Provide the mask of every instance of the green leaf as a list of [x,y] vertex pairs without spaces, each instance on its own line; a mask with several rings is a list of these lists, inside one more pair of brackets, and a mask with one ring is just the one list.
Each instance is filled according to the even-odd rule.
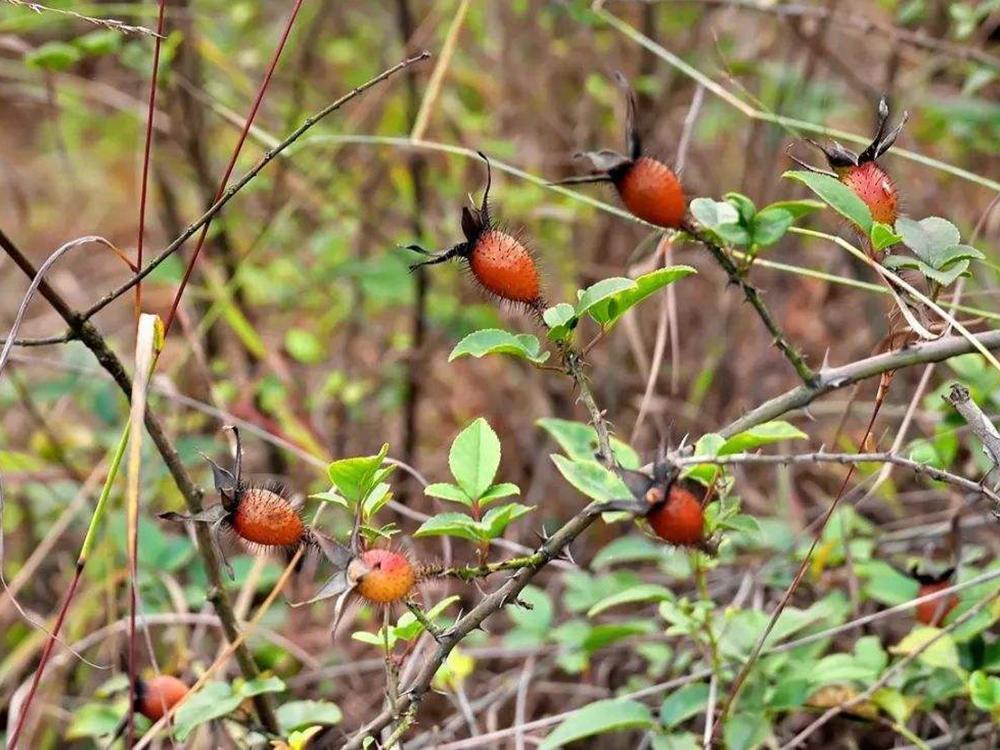
[[786,171],[783,176],[795,180],[804,184],[835,210],[860,228],[866,235],[870,233],[873,222],[871,213],[867,205],[850,189],[831,176],[805,171],[793,171]]
[[329,477],[340,494],[350,503],[352,507],[365,498],[379,480],[378,474],[389,447],[387,443],[382,446],[378,454],[372,456],[347,458],[332,462],[328,468]]
[[503,498],[519,495],[520,491],[519,487],[515,484],[509,483],[501,483],[492,485],[479,499],[480,507],[484,507],[489,504]]
[[709,695],[709,686],[704,683],[692,683],[682,687],[665,698],[660,708],[660,720],[666,729],[670,729],[703,712],[707,706]]
[[946,270],[933,269],[922,264],[920,269],[924,275],[942,286],[948,286],[960,277],[968,274],[969,261],[965,260],[960,260]]
[[656,544],[644,536],[630,535],[617,538],[606,545],[595,555],[591,562],[591,568],[598,570],[619,564],[626,564],[657,561],[663,558],[664,548],[662,544]]
[[[576,421],[554,418],[540,418],[535,423],[545,429],[571,459],[593,459],[597,450],[598,443],[596,430],[592,426]],[[612,452],[617,462],[625,469],[638,469],[641,464],[638,454],[627,444],[615,437],[611,437]]]
[[421,525],[413,535],[414,537],[437,536],[452,536],[477,542],[482,540],[483,536],[476,522],[469,516],[462,513],[448,512],[431,517]]
[[945,248],[941,253],[941,260],[939,268],[944,270],[950,264],[959,260],[967,259],[972,260],[984,260],[985,256],[982,252],[972,246],[960,244]]
[[751,222],[750,228],[751,242],[758,247],[766,247],[774,244],[786,234],[794,219],[791,213],[781,208],[768,208],[756,215]]
[[246,696],[235,694],[227,682],[209,681],[201,689],[182,704],[175,715],[174,734],[177,741],[184,742],[195,728],[207,722],[227,715],[240,706]]
[[283,681],[279,678],[275,676],[259,677],[252,680],[237,679],[234,683],[234,692],[244,698],[247,698],[266,693],[280,692],[284,691],[286,687]]
[[916,255],[934,268],[939,269],[941,265],[941,254],[946,248],[960,244],[960,234],[958,230],[951,222],[939,217],[930,217],[917,221],[905,217],[901,217],[896,220],[895,228],[906,246],[910,248]]
[[69,44],[57,41],[51,41],[43,44],[25,54],[23,58],[26,65],[32,68],[53,71],[65,71],[78,62],[82,57],[80,50]]
[[780,209],[786,211],[792,215],[795,220],[815,211],[824,208],[826,204],[819,201],[808,199],[802,199],[800,200],[791,200],[775,202],[762,209],[761,213],[774,209]]
[[112,734],[118,725],[122,711],[109,703],[87,703],[74,711],[69,725],[66,730],[65,739],[70,740],[99,737]]
[[552,307],[547,308],[543,313],[543,321],[551,328],[568,325],[576,318],[574,307],[568,303],[560,303]]
[[895,654],[908,655],[914,653],[940,634],[940,637],[924,649],[917,659],[930,667],[937,667],[956,671],[960,669],[960,661],[957,647],[951,635],[943,632],[939,628],[927,626],[920,626],[915,628],[896,645],[889,649]]
[[474,421],[459,434],[452,443],[449,455],[449,467],[460,488],[474,501],[481,497],[491,486],[498,470],[501,456],[501,447],[499,439],[487,421],[480,417]]
[[684,277],[696,273],[695,269],[688,266],[670,266],[637,277],[634,281],[629,280],[629,285],[590,303],[585,310],[578,309],[578,315],[587,312],[593,320],[606,329],[612,328],[625,312],[662,288]]
[[631,700],[609,699],[595,702],[576,711],[564,720],[540,745],[540,750],[551,750],[581,739],[611,732],[638,729],[652,729],[655,725],[650,710],[644,704]]
[[621,277],[613,277],[600,280],[584,290],[578,291],[578,301],[574,311],[578,318],[586,313],[591,307],[599,302],[620,292],[633,287],[635,283],[632,279]]
[[672,592],[664,587],[656,584],[640,584],[609,596],[599,601],[588,610],[587,616],[592,617],[614,607],[642,602],[659,602],[671,600],[675,598]]
[[541,347],[537,337],[529,334],[514,334],[501,329],[482,329],[469,334],[456,345],[449,356],[449,362],[464,356],[482,357],[488,354],[500,353],[522,358],[537,364],[545,362],[549,356],[549,352],[541,352]]
[[806,439],[808,435],[789,423],[781,420],[777,420],[755,426],[726,440],[716,454],[721,456],[747,452],[762,446],[788,440]]
[[971,700],[977,708],[994,713],[1000,711],[1000,678],[989,675],[979,669],[970,675],[968,685]]
[[590,460],[571,460],[561,455],[553,454],[551,458],[565,479],[583,494],[595,500],[604,501],[619,499],[627,499],[632,497],[631,493],[620,477],[610,471],[596,461]]
[[891,226],[875,221],[870,232],[870,238],[873,246],[876,251],[880,251],[901,241],[901,236],[896,233]]
[[705,197],[694,198],[690,203],[690,210],[693,217],[697,220],[699,224],[708,229],[715,230],[721,225],[728,224],[738,224],[740,217],[738,210],[732,203],[725,201],[718,201]]
[[729,750],[751,750],[760,746],[767,738],[772,730],[767,718],[763,715],[747,712],[739,712],[732,715],[726,723],[724,730],[725,747]]
[[560,303],[543,311],[543,320],[549,328],[548,338],[552,341],[567,341],[572,338],[573,332],[576,327],[578,320],[574,307],[567,303]]
[[735,206],[737,210],[742,224],[749,225],[755,216],[756,210],[755,204],[749,197],[737,192],[729,192],[724,195],[725,200]]
[[472,501],[460,487],[449,483],[433,483],[426,486],[423,492],[428,496],[453,502],[459,503],[466,506],[471,507]]
[[917,596],[919,585],[917,581],[881,560],[869,560],[856,563],[855,568],[856,573],[865,580],[863,591],[866,597],[886,606],[894,606],[911,600]]
[[514,503],[504,505],[490,509],[483,517],[478,526],[487,538],[493,539],[500,537],[511,522],[533,511],[535,507]]
[[912,707],[913,699],[908,700],[904,695],[897,690],[889,688],[881,688],[872,695],[871,700],[880,708],[894,719],[898,724],[905,724],[912,712]]
[[342,719],[342,713],[338,706],[332,702],[309,700],[299,700],[285,703],[277,708],[277,718],[283,733],[288,734],[294,731],[304,729],[310,726],[319,725],[329,726],[338,724]]

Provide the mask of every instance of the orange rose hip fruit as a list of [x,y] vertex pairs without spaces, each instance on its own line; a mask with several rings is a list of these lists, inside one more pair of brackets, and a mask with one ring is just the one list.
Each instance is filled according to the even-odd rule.
[[377,604],[392,604],[405,599],[411,592],[417,581],[417,574],[413,564],[404,554],[395,551],[375,548],[367,550],[359,556],[365,570],[359,572],[356,587],[357,593],[367,601]]

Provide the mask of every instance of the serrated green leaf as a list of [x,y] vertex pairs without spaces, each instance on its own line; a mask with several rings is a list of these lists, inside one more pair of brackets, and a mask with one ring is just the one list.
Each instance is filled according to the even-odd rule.
[[472,500],[478,500],[491,486],[498,470],[501,457],[501,446],[498,437],[486,420],[480,417],[467,426],[453,441],[449,454],[449,467],[459,486]]
[[896,222],[895,227],[896,231],[902,238],[904,244],[926,263],[936,269],[941,268],[941,254],[945,249],[960,244],[960,234],[958,230],[951,222],[939,217],[930,217],[917,221],[901,216]]
[[452,536],[477,542],[481,541],[484,537],[476,522],[469,516],[462,513],[448,512],[435,515],[423,523],[413,535],[414,537],[437,536]]
[[534,506],[527,506],[516,503],[512,503],[490,509],[478,524],[485,537],[492,539],[500,537],[510,523],[534,510]]
[[881,251],[888,247],[896,244],[900,242],[902,238],[888,225],[877,221],[873,223],[869,236],[873,246],[876,251]]
[[553,750],[571,742],[611,732],[638,729],[652,729],[655,725],[649,708],[643,704],[632,700],[610,699],[595,702],[576,711],[568,717],[547,736],[540,746],[540,750]]
[[592,307],[626,290],[633,289],[637,283],[631,279],[620,277],[613,277],[600,280],[586,289],[578,292],[578,301],[574,311],[577,318],[581,317],[589,312]]
[[831,176],[805,171],[794,171],[786,171],[782,176],[803,183],[832,208],[860,228],[866,235],[870,234],[873,221],[871,213],[867,205],[850,189]]
[[547,308],[543,313],[543,320],[549,328],[548,339],[554,341],[566,341],[571,338],[578,321],[574,307],[567,303],[560,303],[552,307]]
[[332,462],[328,467],[328,475],[341,496],[347,500],[353,507],[367,495],[384,474],[378,474],[389,447],[387,443],[382,446],[378,454],[372,456],[347,458]]
[[590,608],[587,613],[587,617],[593,617],[613,607],[644,602],[659,602],[671,600],[675,598],[671,591],[662,586],[654,584],[642,584],[630,588],[607,597],[599,601]]
[[522,358],[537,364],[545,362],[549,357],[549,352],[541,352],[541,346],[536,336],[528,334],[514,334],[501,329],[482,329],[469,334],[456,345],[449,356],[449,362],[464,356],[482,357],[488,354],[500,353]]
[[[697,272],[693,268],[686,266],[670,266],[637,277],[628,287],[623,287],[616,292],[606,295],[590,304],[586,310],[593,320],[606,329],[612,328],[625,312],[662,288],[684,277]],[[584,310],[579,310],[578,314],[583,314]]]
[[788,440],[807,439],[807,435],[790,423],[780,420],[776,420],[755,426],[728,439],[718,450],[717,455],[721,456],[747,452],[762,446]]
[[543,313],[543,321],[551,328],[562,325],[567,325],[575,319],[575,310],[573,306],[568,303],[560,303],[556,305],[548,308]]
[[519,495],[520,491],[519,487],[515,484],[509,483],[501,483],[493,485],[479,498],[480,507],[484,507],[497,500],[512,496]]
[[426,495],[471,507],[473,502],[461,488],[455,485],[448,483],[433,483],[428,485],[423,489]]
[[[589,460],[594,458],[598,443],[596,430],[591,426],[581,422],[556,418],[540,418],[535,423],[546,430],[570,458]],[[641,464],[638,454],[627,444],[615,437],[611,437],[612,451],[616,461],[625,469],[638,469]]]
[[595,500],[604,501],[619,499],[629,499],[632,495],[628,488],[620,478],[596,461],[580,459],[572,460],[554,453],[551,458],[565,479],[583,494]]

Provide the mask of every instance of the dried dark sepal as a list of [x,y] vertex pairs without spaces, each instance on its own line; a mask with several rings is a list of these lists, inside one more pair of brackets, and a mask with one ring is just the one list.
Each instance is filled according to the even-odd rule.
[[936,585],[950,581],[955,571],[955,567],[950,567],[938,573],[934,573],[922,570],[918,564],[914,564],[910,569],[910,574],[921,586]]
[[879,122],[876,132],[871,143],[859,154],[834,141],[831,145],[825,145],[811,139],[805,140],[823,152],[829,165],[834,171],[833,173],[812,166],[792,157],[795,162],[810,171],[838,177],[838,171],[860,166],[875,161],[887,152],[894,144],[908,119],[908,112],[904,111],[898,124],[887,132],[890,113],[887,98],[883,95],[878,104]]

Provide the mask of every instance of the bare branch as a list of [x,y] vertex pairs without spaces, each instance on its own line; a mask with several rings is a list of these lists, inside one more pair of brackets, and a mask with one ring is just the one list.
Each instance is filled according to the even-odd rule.
[[951,385],[950,392],[943,396],[944,400],[955,408],[967,422],[970,428],[983,444],[984,451],[990,458],[995,468],[1000,464],[1000,434],[995,427],[972,398],[968,389],[960,383],[956,382]]
[[[880,354],[836,368],[824,368],[819,371],[814,384],[800,386],[768,401],[721,429],[719,433],[725,437],[729,437],[763,423],[777,418],[793,410],[802,408],[828,393],[882,373],[920,364],[943,361],[959,355],[971,353],[976,350],[971,341],[961,336],[949,336],[930,342],[922,343]],[[1000,331],[990,331],[972,337],[988,350],[1000,349]]]

